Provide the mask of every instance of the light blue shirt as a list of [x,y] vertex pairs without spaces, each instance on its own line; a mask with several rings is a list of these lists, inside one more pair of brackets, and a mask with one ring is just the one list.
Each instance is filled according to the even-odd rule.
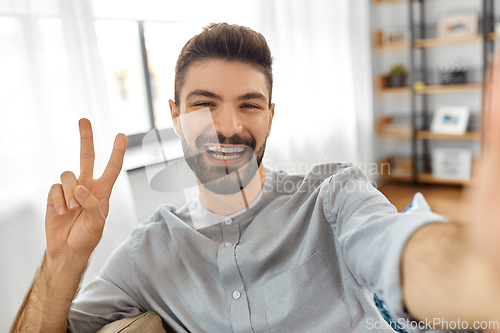
[[[163,205],[146,221],[138,226],[131,236],[115,251],[98,276],[74,301],[68,319],[70,332],[94,332],[110,322],[147,311],[155,311],[177,332],[392,332],[379,313],[374,303],[373,292],[383,299],[394,316],[407,318],[401,299],[399,275],[400,260],[406,241],[415,230],[429,223],[445,221],[443,217],[426,210],[415,209],[402,214],[374,187],[360,170],[351,164],[325,164],[314,167],[305,177],[266,169],[266,178],[260,195],[248,208],[229,217],[214,214],[205,209],[196,199],[179,209]],[[205,227],[195,228],[192,220],[206,220]],[[380,330],[372,329],[375,323],[380,323]]]

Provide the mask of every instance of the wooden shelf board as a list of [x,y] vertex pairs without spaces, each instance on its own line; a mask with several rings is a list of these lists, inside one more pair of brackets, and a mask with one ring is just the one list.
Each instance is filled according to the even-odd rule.
[[387,93],[396,93],[394,94],[410,93],[411,91],[412,90],[408,87],[400,87],[394,88],[382,87],[379,91],[379,92],[384,94]]
[[410,132],[406,132],[400,131],[402,132],[382,132],[378,135],[381,137],[386,138],[405,139],[409,139],[411,137],[411,133]]
[[376,130],[378,136],[381,137],[387,138],[406,139],[410,137],[411,136],[411,132],[402,130],[403,131],[386,131],[386,126],[392,123],[393,119],[393,117],[389,116],[382,116],[377,119]]
[[[417,139],[441,140],[479,140],[480,136],[479,132],[468,132],[462,135],[437,134],[429,131],[417,131]],[[382,129],[382,130],[378,132],[379,137],[388,138],[403,139],[407,139],[411,138],[411,132],[403,132],[405,131],[397,132],[387,132]]]
[[[454,185],[465,185],[469,184],[469,181],[454,179],[437,178],[433,176],[429,173],[423,173],[418,175],[418,180],[420,183],[431,184]],[[384,180],[396,181],[405,182],[413,182],[413,175],[403,176],[393,176],[385,174],[386,175],[381,175],[381,179]]]
[[408,50],[410,46],[408,42],[395,42],[393,43],[385,43],[378,45],[376,45],[374,46],[375,50],[379,51],[386,50]]
[[461,135],[439,134],[433,133],[429,131],[418,131],[417,136],[417,138],[422,139],[444,139],[449,140],[447,139],[456,140],[479,140],[480,138],[480,133],[478,132],[466,132],[465,134]]
[[500,38],[500,34],[498,34],[493,32],[488,35],[489,40],[499,40]]
[[382,94],[389,93],[410,93],[411,91],[410,87],[407,86],[403,87],[394,87],[396,88],[386,86],[387,78],[383,75],[378,75],[375,79],[375,87],[377,92]]
[[421,90],[416,93],[423,94],[431,94],[446,93],[457,92],[467,90],[480,89],[482,88],[482,84],[461,84],[457,85],[444,85],[426,86]]
[[419,48],[424,47],[431,47],[443,45],[447,45],[465,43],[473,42],[482,40],[482,35],[477,35],[464,37],[444,38],[421,39],[415,41],[415,47]]
[[372,1],[376,4],[385,3],[387,3],[404,2],[408,0],[374,0]]
[[[426,86],[420,90],[416,91],[417,94],[429,94],[450,93],[463,91],[467,90],[482,89],[482,83],[478,83],[476,84],[469,84],[447,85],[442,85]],[[383,75],[378,75],[375,80],[375,87],[377,92],[382,94],[391,93],[401,94],[402,93],[410,93],[411,89],[409,86],[392,88],[393,87],[386,87],[385,85],[387,81],[386,77]]]

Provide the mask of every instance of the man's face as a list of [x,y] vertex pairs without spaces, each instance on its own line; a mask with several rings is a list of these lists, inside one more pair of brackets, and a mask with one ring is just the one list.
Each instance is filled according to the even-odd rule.
[[254,66],[240,62],[220,60],[204,60],[192,64],[189,68],[180,92],[179,109],[171,100],[170,104],[176,130],[181,137],[186,161],[205,188],[217,194],[234,194],[245,188],[256,174],[263,158],[266,141],[270,131],[274,109],[274,104],[269,109],[269,90],[265,75]]

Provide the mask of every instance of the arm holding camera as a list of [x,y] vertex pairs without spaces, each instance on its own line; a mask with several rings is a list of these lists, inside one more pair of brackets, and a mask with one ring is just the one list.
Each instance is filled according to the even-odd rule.
[[462,220],[443,224],[433,224],[420,229],[411,237],[402,256],[401,269],[401,289],[408,310],[414,318],[424,321],[438,318],[450,321],[467,321],[470,329],[473,325],[473,321],[500,322],[500,216],[500,204],[498,200],[500,191],[500,97],[498,93],[500,86],[500,54],[493,61],[485,83],[483,104],[482,155],[476,166],[470,186],[466,189],[462,204],[464,209]]

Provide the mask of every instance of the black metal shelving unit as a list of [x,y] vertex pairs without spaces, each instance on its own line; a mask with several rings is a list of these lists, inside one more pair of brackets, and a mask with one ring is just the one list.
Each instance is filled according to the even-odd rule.
[[[419,174],[431,171],[431,164],[429,148],[429,139],[417,137],[418,131],[422,129],[427,130],[430,125],[428,95],[425,93],[419,93],[415,88],[415,82],[421,81],[425,85],[429,84],[429,74],[427,66],[427,47],[416,47],[416,40],[424,40],[428,38],[428,27],[426,26],[425,13],[426,0],[409,0],[410,46],[410,64],[409,83],[411,91],[411,127],[412,131],[411,140],[412,176],[414,185],[420,183]],[[494,50],[494,41],[490,38],[490,34],[494,32],[495,19],[494,18],[494,0],[483,0],[479,31],[482,35],[483,51],[482,81],[484,80],[489,61],[493,54]],[[417,66],[417,54],[420,62]],[[417,105],[421,105],[420,109]]]

